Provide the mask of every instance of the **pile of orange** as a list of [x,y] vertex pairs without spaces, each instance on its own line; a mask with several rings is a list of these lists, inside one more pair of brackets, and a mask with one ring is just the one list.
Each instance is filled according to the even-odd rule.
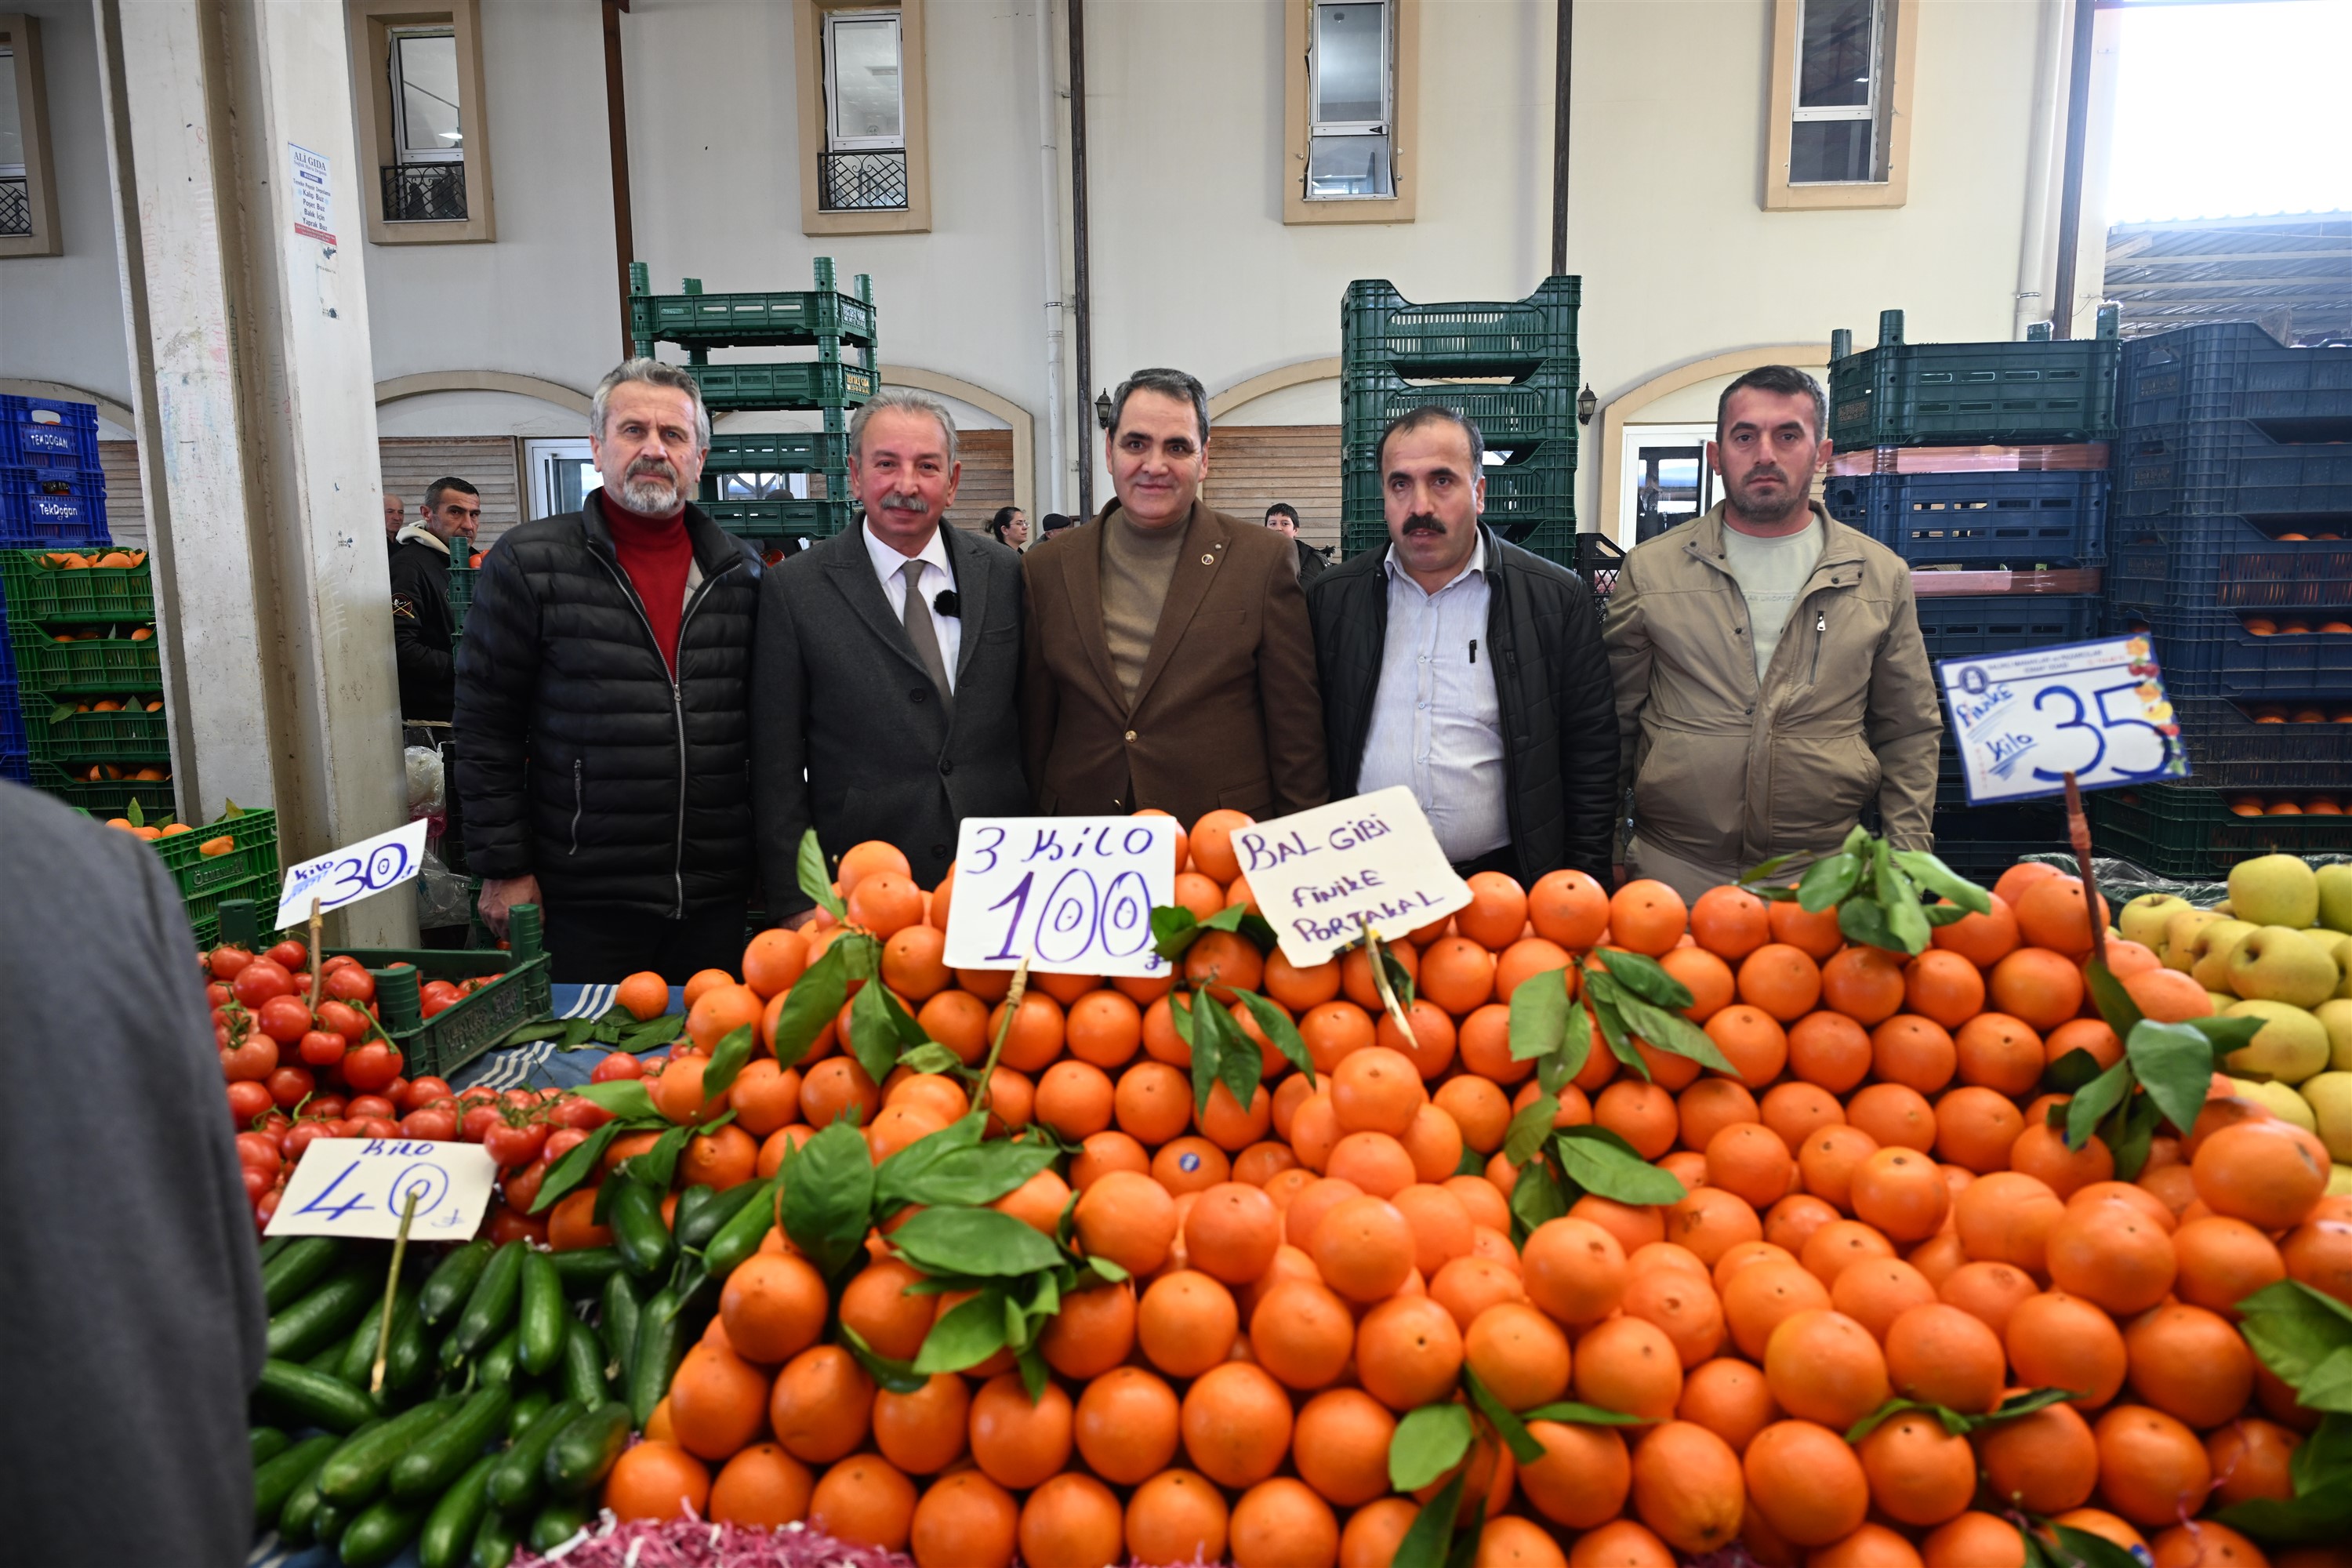
[[[1302,971],[1235,934],[1203,935],[1182,961],[1188,981],[1259,989],[1292,1014],[1317,1068],[1312,1086],[1273,1048],[1249,1106],[1220,1086],[1199,1116],[1164,982],[1034,975],[1013,1021],[987,1105],[1011,1136],[1042,1126],[1078,1151],[995,1205],[1051,1233],[1072,1197],[1076,1245],[1134,1278],[1068,1297],[1042,1345],[1053,1378],[1034,1402],[1008,1357],[899,1393],[877,1387],[840,1330],[894,1361],[915,1357],[942,1305],[878,1234],[837,1299],[779,1232],[727,1281],[719,1313],[604,1493],[616,1514],[808,1527],[957,1568],[1231,1562],[1244,1568],[1384,1565],[1441,1481],[1409,1498],[1391,1490],[1389,1445],[1406,1412],[1464,1396],[1465,1369],[1513,1412],[1570,1400],[1642,1423],[1530,1422],[1547,1457],[1521,1467],[1482,1419],[1467,1459],[1463,1517],[1484,1502],[1479,1564],[1656,1568],[1738,1543],[1756,1563],[1834,1568],[2011,1568],[2026,1561],[2015,1515],[2053,1516],[2176,1567],[2352,1563],[2342,1548],[2266,1555],[2207,1512],[2243,1499],[2291,1497],[2293,1452],[2318,1418],[2248,1352],[2232,1304],[2285,1277],[2352,1302],[2352,1199],[2327,1197],[2325,1147],[2248,1101],[2217,1098],[2185,1136],[2161,1135],[2137,1182],[2118,1183],[2105,1146],[2068,1151],[2038,1090],[2049,1065],[2075,1048],[2112,1063],[2121,1047],[2084,1000],[2090,921],[2080,884],[2042,866],[2004,875],[1990,912],[1946,925],[1916,960],[1843,942],[1834,918],[1718,887],[1690,907],[1656,881],[1607,892],[1584,874],[1472,878],[1472,905],[1393,949],[1417,980],[1410,1038],[1383,1010],[1362,953]],[[1738,1070],[1728,1077],[1643,1046],[1647,1082],[1596,1043],[1558,1116],[1611,1129],[1688,1189],[1672,1206],[1635,1207],[1589,1195],[1513,1246],[1505,1129],[1537,1093],[1532,1064],[1509,1054],[1508,998],[1601,944],[1654,956],[1696,998],[1688,1011]],[[792,1068],[755,1059],[727,1094],[737,1121],[691,1156],[719,1181],[770,1172],[816,1127],[854,1112],[877,1159],[966,1113],[966,1088],[951,1076],[898,1074],[877,1085],[835,1043],[838,1026]],[[925,896],[887,846],[858,846],[841,863],[850,920],[885,941],[880,979],[967,1064],[983,1060],[1010,978],[943,966],[948,885]],[[830,927],[759,936],[733,977],[698,977],[688,1033],[703,1043],[754,1018],[763,1030]],[[1219,812],[1180,843],[1177,899],[1201,915],[1248,899]],[[2134,944],[2109,939],[2108,960],[2150,1017],[2201,1016],[2207,994]],[[1958,1437],[1930,1414],[1899,1414],[1851,1444],[1846,1430],[1896,1395],[1968,1414],[2042,1387],[2073,1399]],[[667,1115],[701,1111],[700,1064],[686,1047],[653,1085]],[[553,1226],[557,1246],[593,1244],[585,1207]]]

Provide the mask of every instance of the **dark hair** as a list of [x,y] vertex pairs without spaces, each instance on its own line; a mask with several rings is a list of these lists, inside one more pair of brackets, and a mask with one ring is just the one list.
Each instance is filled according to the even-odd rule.
[[1059,531],[1065,531],[1078,524],[1076,518],[1058,513],[1046,513],[1040,520],[1040,537],[1048,537]]
[[1409,410],[1391,420],[1381,434],[1376,449],[1375,478],[1384,478],[1385,448],[1391,437],[1441,423],[1456,426],[1468,440],[1471,468],[1468,478],[1475,480],[1483,475],[1484,437],[1475,422],[1455,409],[1438,405],[1427,405]]
[[437,511],[445,491],[456,490],[478,499],[478,491],[476,487],[460,478],[450,476],[436,479],[426,489],[425,502],[427,511]]
[[1115,433],[1118,428],[1126,403],[1133,391],[1150,391],[1178,401],[1190,401],[1195,413],[1200,437],[1204,446],[1209,437],[1210,419],[1207,396],[1203,384],[1192,374],[1172,368],[1150,368],[1135,372],[1117,387],[1112,396],[1110,431]]
[[1008,505],[998,509],[986,526],[986,531],[999,542],[1003,542],[1005,531],[1021,512],[1020,507]]
[[1816,416],[1812,435],[1817,442],[1826,436],[1826,395],[1821,384],[1807,373],[1788,365],[1774,364],[1757,367],[1743,374],[1726,386],[1719,397],[1716,425],[1717,440],[1723,440],[1728,403],[1735,393],[1744,389],[1755,389],[1782,395],[1807,395],[1811,400]]
[[1270,518],[1277,514],[1285,516],[1295,525],[1300,521],[1299,514],[1295,507],[1286,502],[1277,501],[1265,508],[1265,517]]

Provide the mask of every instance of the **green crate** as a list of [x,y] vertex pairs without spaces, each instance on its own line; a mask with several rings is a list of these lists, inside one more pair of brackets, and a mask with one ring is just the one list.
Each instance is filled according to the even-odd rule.
[[2352,853],[2352,816],[2318,814],[2242,816],[2231,812],[2223,791],[2189,784],[2145,786],[2093,793],[2088,803],[2095,845],[2100,853],[2119,856],[2166,878],[2188,880],[2220,880],[2241,860],[2277,852],[2305,856]]
[[23,714],[30,756],[60,766],[97,763],[168,763],[171,759],[166,716],[162,710],[73,713],[55,716],[62,705],[47,697],[27,693],[23,700]]
[[252,876],[193,890],[184,889],[184,902],[196,944],[200,949],[214,947],[221,942],[221,905],[234,900],[247,900],[274,908],[278,895],[278,883],[274,873],[268,877]]
[[[375,975],[381,1026],[404,1055],[404,1073],[412,1079],[427,1074],[447,1079],[520,1026],[552,1016],[551,958],[541,949],[539,910],[534,904],[515,907],[510,922],[511,950],[346,950]],[[501,975],[499,982],[471,994],[429,1020],[422,1018],[417,990],[425,979],[460,981],[487,974]]]
[[1554,275],[1523,300],[1412,303],[1387,279],[1360,279],[1350,283],[1342,301],[1342,355],[1349,376],[1390,369],[1407,375],[1521,376],[1541,363],[1575,355],[1580,278]]
[[846,502],[782,497],[749,500],[706,500],[697,503],[722,530],[746,539],[779,538],[796,535],[814,539],[830,537],[846,530],[850,510]]
[[873,307],[863,300],[834,290],[633,295],[629,301],[631,336],[643,347],[664,342],[689,348],[789,346],[833,342],[873,347],[877,322]]
[[699,384],[707,406],[714,415],[744,410],[842,409],[861,405],[873,396],[878,382],[875,372],[857,365],[817,361],[758,364],[689,364],[682,367]]
[[56,765],[34,760],[29,765],[33,786],[101,821],[125,816],[134,798],[147,819],[159,823],[176,813],[175,788],[171,781],[142,781],[129,780],[89,782],[73,779]]
[[21,692],[29,700],[34,694],[116,696],[159,692],[162,687],[159,648],[153,637],[100,639],[58,643],[31,626],[13,623],[9,628]]
[[1911,344],[1903,342],[1902,310],[1882,310],[1878,346],[1836,358],[1831,363],[1829,435],[1840,451],[1886,446],[2068,443],[2109,440],[2116,436],[2117,370],[2121,348],[2112,305],[2101,310],[2097,337],[2086,340]]
[[479,568],[457,563],[453,562],[447,569],[447,600],[452,621],[452,637],[462,634],[465,620],[471,602]]
[[[265,886],[273,900],[279,878],[279,845],[275,812],[268,808],[249,809],[190,832],[153,841],[185,899],[194,899],[199,892],[215,892],[225,885],[250,879]],[[228,853],[209,858],[200,854],[200,846],[225,835],[234,839],[234,847]]]
[[846,437],[820,431],[714,436],[702,469],[705,478],[720,474],[749,472],[814,472],[845,468]]
[[152,622],[155,613],[150,563],[126,568],[58,568],[42,565],[44,558],[58,552],[47,551],[0,551],[0,600],[4,600],[12,624],[31,626],[53,624]]

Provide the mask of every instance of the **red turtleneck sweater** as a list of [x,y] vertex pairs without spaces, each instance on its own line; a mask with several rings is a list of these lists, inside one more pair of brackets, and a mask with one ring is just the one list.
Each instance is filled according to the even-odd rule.
[[665,516],[648,516],[627,510],[611,490],[602,490],[599,502],[619,563],[635,587],[673,679],[677,677],[678,644],[687,583],[694,554],[683,521],[683,509]]

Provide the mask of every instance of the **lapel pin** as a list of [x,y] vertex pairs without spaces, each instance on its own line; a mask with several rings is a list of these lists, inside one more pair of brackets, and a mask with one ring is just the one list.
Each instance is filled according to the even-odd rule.
[[954,590],[942,591],[935,596],[932,606],[935,612],[941,616],[960,618],[960,596]]
[[1213,565],[1215,558],[1213,553],[1204,553],[1201,558],[1202,563],[1205,565]]

